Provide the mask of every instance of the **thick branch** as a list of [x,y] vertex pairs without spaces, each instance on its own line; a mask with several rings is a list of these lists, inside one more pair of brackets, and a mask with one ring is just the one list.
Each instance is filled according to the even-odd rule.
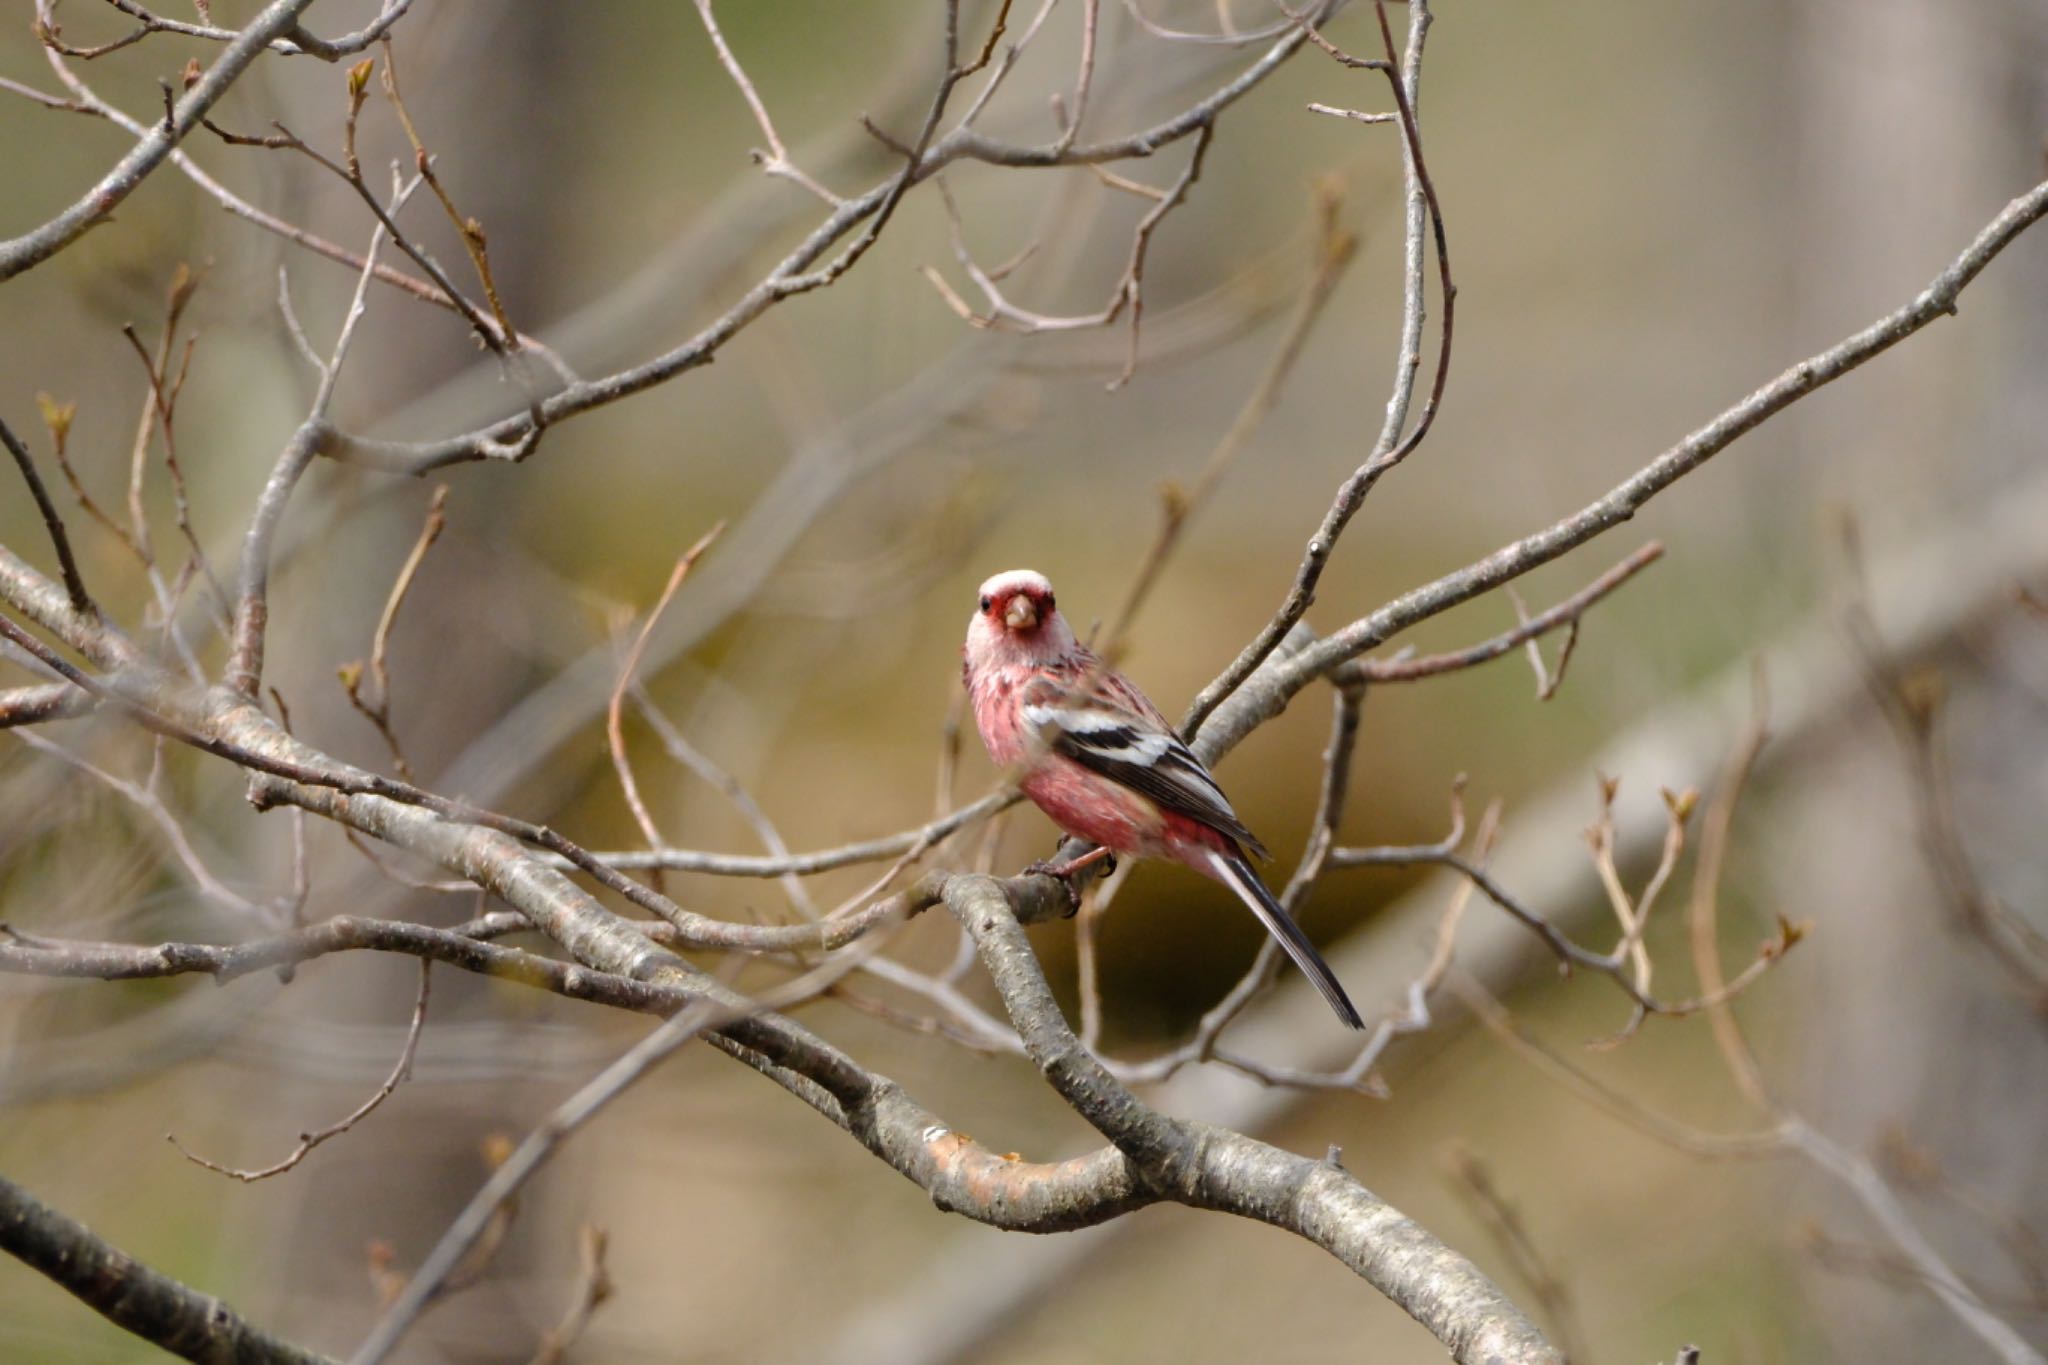
[[38,724],[48,720],[68,718],[88,712],[97,704],[91,695],[69,683],[29,685],[0,692],[0,729]]
[[330,1359],[278,1338],[247,1322],[220,1300],[185,1285],[131,1258],[93,1233],[87,1226],[44,1204],[8,1179],[0,1176],[0,1248],[41,1273],[113,1323],[179,1357],[193,1361],[317,1365]]
[[998,881],[962,876],[948,883],[946,902],[976,944],[1032,1057],[1055,1089],[1137,1166],[1143,1184],[1163,1199],[1261,1221],[1303,1237],[1329,1252],[1422,1323],[1461,1362],[1562,1362],[1562,1358],[1511,1302],[1470,1262],[1373,1194],[1338,1165],[1288,1153],[1232,1130],[1171,1118],[1144,1105],[1101,1066],[1068,1027]]

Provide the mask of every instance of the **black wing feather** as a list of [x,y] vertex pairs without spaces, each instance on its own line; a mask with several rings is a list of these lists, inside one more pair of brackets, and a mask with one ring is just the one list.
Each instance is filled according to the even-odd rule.
[[[1224,834],[1261,859],[1270,856],[1262,844],[1239,819],[1207,769],[1176,735],[1142,724],[1135,716],[1122,723],[1101,724],[1107,711],[1101,704],[1087,712],[1065,712],[1058,706],[1045,707],[1042,730],[1052,750],[1101,775],[1147,797],[1163,809],[1200,822]],[[1066,715],[1087,715],[1095,724],[1086,729],[1063,723]],[[1158,749],[1156,758],[1141,756],[1134,751],[1141,745]]]

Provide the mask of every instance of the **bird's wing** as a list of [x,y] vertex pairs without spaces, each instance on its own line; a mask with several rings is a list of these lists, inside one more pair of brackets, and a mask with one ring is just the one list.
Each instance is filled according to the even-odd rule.
[[1107,686],[1084,698],[1058,680],[1041,675],[1024,688],[1020,701],[1023,726],[1061,755],[1106,778],[1143,795],[1162,808],[1216,829],[1263,858],[1266,850],[1240,820],[1203,763],[1157,716],[1122,704],[1112,693],[1130,689]]

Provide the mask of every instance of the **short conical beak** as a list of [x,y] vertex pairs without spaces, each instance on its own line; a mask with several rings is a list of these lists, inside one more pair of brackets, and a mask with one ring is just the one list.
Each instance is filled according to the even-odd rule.
[[1030,597],[1020,592],[1011,597],[1005,609],[1004,619],[1007,627],[1012,630],[1027,630],[1035,627],[1038,622],[1037,608]]

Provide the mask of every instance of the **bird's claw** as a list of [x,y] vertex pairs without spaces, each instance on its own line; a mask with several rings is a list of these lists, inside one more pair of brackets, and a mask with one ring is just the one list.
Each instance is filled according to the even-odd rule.
[[1038,874],[1049,876],[1058,882],[1065,891],[1070,905],[1069,916],[1079,912],[1082,894],[1076,879],[1081,872],[1100,867],[1096,875],[1107,877],[1116,870],[1116,855],[1108,848],[1098,847],[1085,854],[1066,861],[1043,860],[1035,861],[1023,870],[1025,875]]
[[1075,869],[1071,862],[1058,862],[1050,860],[1037,860],[1022,869],[1022,875],[1044,875],[1054,880],[1064,891],[1069,903],[1068,917],[1078,913],[1081,903],[1081,892],[1074,879]]

